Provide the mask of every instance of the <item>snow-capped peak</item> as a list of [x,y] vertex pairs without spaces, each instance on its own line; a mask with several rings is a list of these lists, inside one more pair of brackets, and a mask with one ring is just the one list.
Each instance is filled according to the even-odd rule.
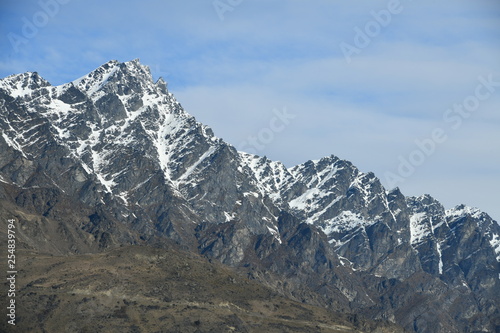
[[287,185],[295,179],[293,177],[284,165],[280,162],[272,161],[266,158],[243,152],[239,152],[243,165],[247,166],[252,172],[257,181],[257,185],[262,195],[267,195],[276,202],[280,201],[282,192]]
[[72,82],[75,86],[94,100],[98,100],[106,93],[112,92],[119,96],[127,95],[133,92],[137,92],[150,91],[154,90],[154,84],[149,67],[141,64],[138,59],[122,63],[115,60],[109,61],[90,73]]
[[112,60],[101,66],[95,70],[88,74],[72,82],[75,86],[79,88],[83,92],[85,92],[89,96],[93,95],[105,85],[111,75],[118,70],[119,63],[115,60]]
[[483,213],[481,210],[475,207],[470,207],[462,204],[450,209],[446,210],[446,217],[454,218],[469,215],[475,218],[480,218]]
[[12,97],[22,97],[33,92],[35,90],[44,87],[50,86],[50,83],[41,77],[39,75],[37,72],[27,72],[25,73],[12,75],[0,80],[0,89],[6,90]]

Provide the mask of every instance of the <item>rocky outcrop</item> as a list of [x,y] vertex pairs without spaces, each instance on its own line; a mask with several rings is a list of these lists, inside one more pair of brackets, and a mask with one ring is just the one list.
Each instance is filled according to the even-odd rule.
[[393,322],[415,332],[494,332],[500,330],[500,226],[485,213],[462,205],[448,211],[431,196],[405,197],[397,188],[387,192],[373,173],[362,173],[350,162],[331,156],[290,168],[269,159],[237,151],[187,113],[168,90],[163,80],[153,81],[148,68],[135,60],[124,63],[110,61],[82,78],[60,86],[52,86],[35,73],[14,75],[0,80],[0,200],[3,214],[17,219],[24,228],[19,240],[26,248],[53,254],[98,252],[122,245],[152,245],[160,247],[172,241],[184,250],[200,253],[227,265],[292,299],[368,318]]

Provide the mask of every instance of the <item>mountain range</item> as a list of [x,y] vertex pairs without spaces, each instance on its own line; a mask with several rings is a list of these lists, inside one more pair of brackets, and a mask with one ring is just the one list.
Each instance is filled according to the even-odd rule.
[[[66,258],[107,253],[123,247],[165,249],[172,247],[186,255],[208,259],[203,265],[223,265],[243,279],[271,291],[284,299],[344,317],[343,328],[350,319],[351,330],[426,332],[500,332],[500,226],[486,212],[463,205],[447,210],[431,196],[407,197],[398,189],[385,189],[373,173],[363,173],[350,162],[332,155],[289,168],[268,158],[238,151],[185,111],[168,89],[163,79],[154,81],[149,68],[134,60],[125,63],[110,61],[85,76],[63,85],[53,86],[33,71],[0,79],[0,216],[5,220],[14,218],[17,222],[17,249],[28,256],[51,256]],[[33,319],[43,328],[52,314],[40,308]],[[232,327],[237,331],[263,331],[244,324]],[[178,332],[209,332],[201,325]],[[34,286],[31,280],[24,285],[27,291]],[[315,331],[308,326],[302,328],[305,333]],[[30,273],[31,265],[20,269]]]

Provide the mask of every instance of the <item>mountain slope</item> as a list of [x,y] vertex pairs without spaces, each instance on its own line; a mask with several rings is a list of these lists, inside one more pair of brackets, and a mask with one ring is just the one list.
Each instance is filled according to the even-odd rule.
[[[500,226],[485,213],[462,205],[447,211],[431,196],[406,197],[397,189],[387,191],[373,173],[362,173],[351,163],[332,156],[288,168],[281,163],[235,150],[185,111],[168,90],[163,79],[154,82],[148,68],[135,60],[124,63],[111,61],[79,79],[59,86],[52,86],[36,73],[17,74],[0,80],[0,199],[6,212],[25,225],[26,231],[18,240],[28,249],[56,254],[97,252],[122,245],[163,246],[172,241],[185,250],[200,253],[232,267],[287,297],[317,306],[396,323],[416,332],[455,332],[494,331],[500,328]],[[34,226],[26,224],[26,220],[35,221]]]
[[[92,255],[50,256],[23,251],[19,253],[21,267],[25,267],[17,282],[21,293],[18,298],[19,306],[17,310],[19,316],[17,328],[27,332],[116,332],[122,330],[129,332],[279,332],[287,331],[300,332],[354,332],[366,329],[382,332],[398,332],[397,327],[376,321],[357,322],[345,315],[332,313],[320,307],[316,307],[286,299],[270,289],[238,275],[220,264],[212,263],[194,254],[180,251],[173,246],[160,249],[136,246],[119,248]],[[2,321],[0,328],[9,329]]]

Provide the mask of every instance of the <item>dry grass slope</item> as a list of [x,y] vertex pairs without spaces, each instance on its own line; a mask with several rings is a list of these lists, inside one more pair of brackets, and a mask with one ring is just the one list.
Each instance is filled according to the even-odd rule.
[[[209,261],[196,255],[171,249],[157,249],[148,247],[128,246],[97,254],[62,256],[42,255],[24,250],[17,253],[19,272],[17,284],[19,292],[16,299],[18,304],[16,332],[158,332],[355,332],[355,327],[345,317],[333,314],[324,309],[305,305],[279,296],[270,290],[237,274],[224,266]],[[4,325],[3,330],[11,329]]]

